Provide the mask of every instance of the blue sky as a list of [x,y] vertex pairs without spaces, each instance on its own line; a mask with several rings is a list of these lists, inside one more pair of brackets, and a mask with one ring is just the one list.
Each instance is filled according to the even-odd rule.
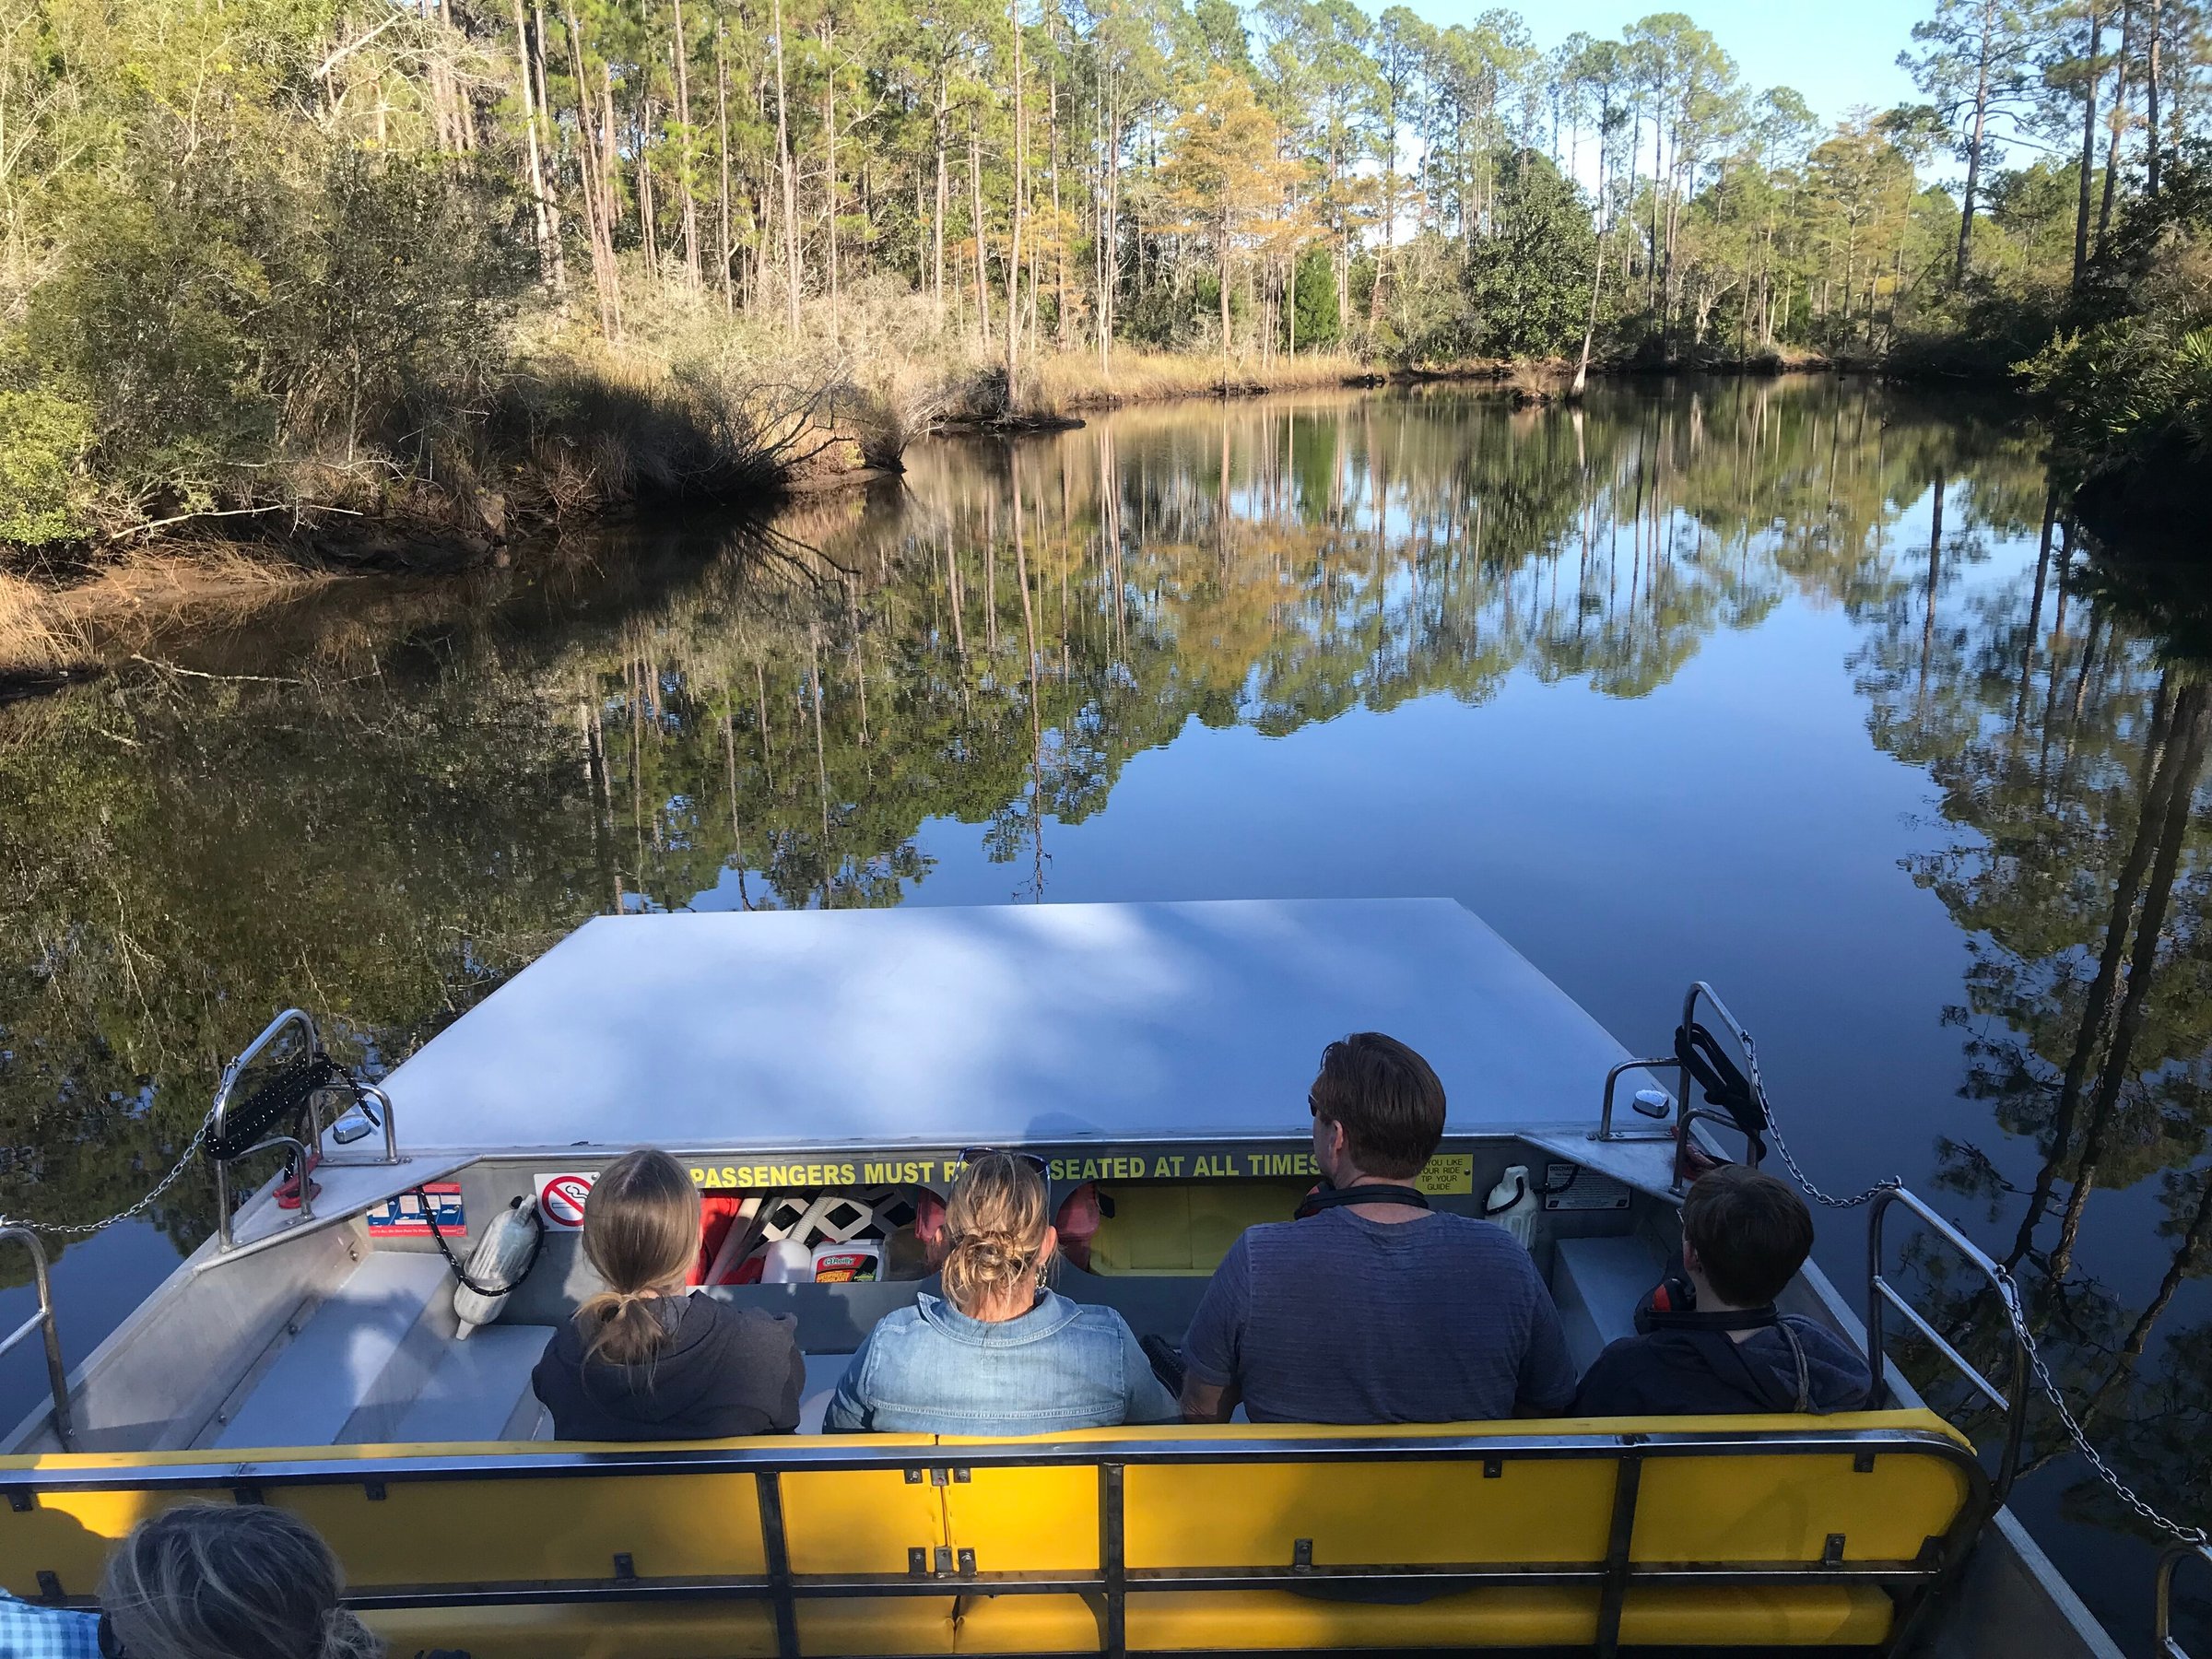
[[[1814,4],[1805,0],[1502,0],[1524,16],[1539,46],[1548,49],[1577,29],[1595,36],[1615,35],[1639,18],[1659,10],[1682,10],[1713,36],[1735,59],[1745,81],[1756,89],[1788,84],[1803,94],[1818,114],[1831,122],[1858,103],[1882,109],[1915,97],[1909,76],[1895,65],[1898,53],[1911,45],[1911,26],[1933,9],[1926,0],[1848,0],[1848,4]],[[1438,24],[1465,22],[1501,0],[1408,0],[1417,13]]]

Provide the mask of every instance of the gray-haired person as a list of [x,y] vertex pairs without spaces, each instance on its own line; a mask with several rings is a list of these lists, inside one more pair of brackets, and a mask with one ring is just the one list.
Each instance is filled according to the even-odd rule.
[[261,1506],[186,1505],[150,1518],[127,1535],[109,1560],[100,1592],[100,1648],[104,1659],[382,1659],[385,1645],[342,1605],[343,1575],[331,1549],[311,1527],[285,1511]]
[[[386,1645],[342,1605],[343,1574],[330,1548],[310,1526],[284,1511],[256,1505],[191,1504],[141,1522],[116,1547],[102,1576],[97,1614],[0,1598],[0,1659],[383,1659]],[[441,1652],[427,1659],[467,1659]]]

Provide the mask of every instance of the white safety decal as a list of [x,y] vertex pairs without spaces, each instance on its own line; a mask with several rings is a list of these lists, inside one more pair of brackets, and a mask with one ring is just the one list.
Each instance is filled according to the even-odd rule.
[[582,1229],[589,1192],[595,1181],[594,1172],[563,1172],[534,1176],[539,1210],[548,1227],[555,1230],[576,1230]]

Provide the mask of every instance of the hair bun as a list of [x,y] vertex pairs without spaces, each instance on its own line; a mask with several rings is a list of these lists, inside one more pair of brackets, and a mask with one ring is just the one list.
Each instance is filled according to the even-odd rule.
[[951,1250],[967,1257],[982,1277],[993,1279],[1018,1277],[1029,1270],[1033,1253],[1013,1236],[999,1232],[977,1232],[957,1236],[952,1240]]
[[942,1268],[945,1293],[958,1310],[972,1315],[985,1304],[1027,1286],[1036,1277],[1049,1229],[1048,1188],[1036,1168],[1007,1154],[993,1153],[971,1162],[957,1180],[946,1209],[947,1255]]

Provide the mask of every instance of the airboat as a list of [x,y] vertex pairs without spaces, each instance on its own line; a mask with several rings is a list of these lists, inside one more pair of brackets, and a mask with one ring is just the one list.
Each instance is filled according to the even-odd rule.
[[[2025,1351],[1994,1381],[1971,1365],[1884,1265],[1900,1219],[2009,1295],[1992,1263],[1932,1206],[1900,1187],[1872,1194],[1864,1317],[1810,1265],[1782,1300],[1875,1355],[1879,1407],[1849,1415],[1530,1420],[1389,1427],[1148,1426],[1006,1441],[818,1433],[823,1401],[872,1323],[931,1287],[899,1241],[976,1146],[1034,1150],[1094,1222],[1058,1288],[1119,1309],[1141,1335],[1179,1343],[1213,1265],[1243,1226],[1287,1217],[1313,1181],[1302,1094],[1322,1045],[1349,1030],[1388,1030],[1431,1059],[1451,1098],[1446,1141],[1419,1181],[1437,1207],[1481,1214],[1510,1199],[1583,1365],[1620,1335],[1677,1244],[1688,1144],[1757,1159],[1773,1134],[1746,1033],[1707,985],[1690,987],[1669,1049],[1632,1054],[1479,919],[1448,900],[1347,900],[613,916],[590,920],[373,1085],[336,1064],[309,1013],[288,1009],[225,1071],[202,1141],[224,1190],[218,1231],[74,1368],[60,1352],[36,1233],[7,1230],[38,1259],[41,1310],[11,1340],[44,1339],[53,1389],[0,1454],[0,1585],[28,1599],[87,1606],[111,1545],[147,1514],[191,1501],[280,1504],[318,1527],[344,1561],[351,1604],[402,1653],[446,1646],[487,1659],[1460,1650],[1794,1647],[2117,1659],[2118,1651],[2006,1509],[2030,1385]],[[794,1315],[807,1369],[806,1426],[776,1439],[636,1445],[558,1442],[528,1382],[551,1331],[597,1284],[578,1246],[596,1171],[637,1145],[661,1146],[691,1168],[708,1219],[701,1292]],[[1883,1356],[1894,1330],[2002,1414],[2001,1441],[1980,1453]],[[289,1164],[234,1208],[231,1166],[275,1148]]]

